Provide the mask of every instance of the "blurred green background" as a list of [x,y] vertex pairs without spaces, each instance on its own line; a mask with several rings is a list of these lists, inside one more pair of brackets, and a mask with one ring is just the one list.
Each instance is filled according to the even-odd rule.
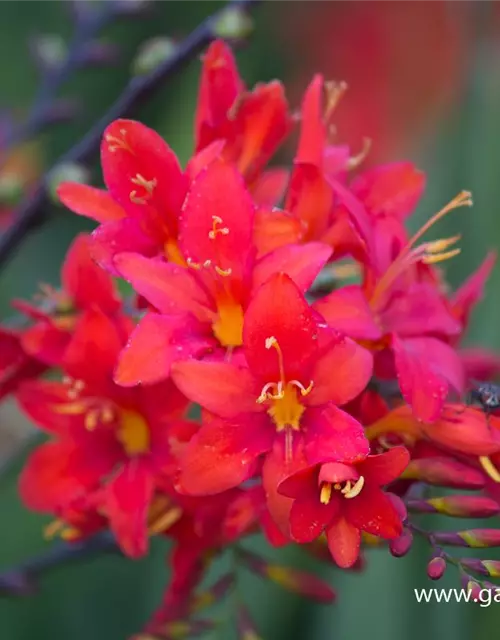
[[[427,172],[428,186],[417,215],[411,221],[412,228],[451,199],[461,188],[473,191],[475,208],[456,211],[436,231],[440,236],[463,232],[462,254],[446,268],[454,286],[481,262],[487,250],[500,247],[500,14],[498,2],[380,2],[317,1],[267,2],[255,12],[255,32],[249,43],[237,52],[241,70],[248,84],[280,76],[287,84],[294,108],[312,73],[322,71],[329,79],[346,80],[351,87],[338,110],[338,141],[349,141],[357,151],[364,135],[374,138],[369,161],[411,159]],[[408,558],[396,560],[384,551],[371,551],[364,574],[349,574],[318,566],[339,592],[337,605],[323,608],[242,575],[242,591],[263,636],[268,639],[349,640],[364,637],[387,640],[431,638],[484,640],[499,632],[500,603],[483,609],[462,604],[416,604],[412,588],[432,586],[425,575],[428,548],[417,544]],[[25,599],[0,599],[0,638],[7,640],[120,640],[141,629],[160,597],[167,575],[164,559],[167,544],[156,540],[150,557],[137,563],[110,556],[58,570],[43,579],[39,594]],[[129,77],[131,63],[141,41],[161,35],[180,37],[223,2],[164,1],[150,3],[150,10],[105,30],[105,37],[120,47],[120,62],[114,67],[82,70],[64,87],[64,94],[80,99],[82,109],[78,121],[56,127],[39,138],[42,161],[48,165],[78,138],[115,97]],[[0,64],[1,108],[11,108],[20,119],[29,108],[39,79],[26,43],[35,34],[59,34],[66,38],[72,33],[68,1],[19,2],[0,2]],[[24,510],[16,494],[16,478],[22,459],[4,464],[27,429],[9,404],[0,407],[0,548],[0,567],[6,568],[47,547],[41,533],[45,520]],[[92,226],[60,208],[49,224],[28,239],[0,275],[0,310],[3,319],[10,315],[9,300],[13,295],[31,297],[39,282],[58,283],[58,270],[68,244],[77,231]],[[160,131],[185,162],[192,150],[192,122],[200,64],[196,59],[186,71],[163,88],[158,98],[135,115]],[[500,349],[500,276],[497,268],[488,286],[487,297],[475,315],[466,341]],[[277,555],[300,568],[308,562],[298,550],[285,550]],[[440,586],[458,586],[458,576],[451,570]],[[229,626],[210,637],[234,638]],[[492,550],[487,557],[498,560],[498,551]]]

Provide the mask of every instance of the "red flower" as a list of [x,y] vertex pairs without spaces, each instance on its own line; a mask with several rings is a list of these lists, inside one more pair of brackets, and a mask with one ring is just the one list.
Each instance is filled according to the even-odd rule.
[[271,503],[279,478],[290,465],[302,464],[302,456],[309,465],[331,459],[355,461],[367,455],[368,447],[361,425],[338,407],[358,395],[365,387],[371,375],[372,359],[368,352],[351,341],[328,331],[309,306],[298,288],[286,274],[275,274],[254,295],[246,312],[243,333],[243,347],[247,364],[207,361],[182,361],[173,365],[173,378],[183,393],[216,416],[206,420],[186,448],[182,463],[179,485],[184,492],[196,495],[216,493],[240,484],[255,473],[260,455],[267,454],[262,473],[270,509],[277,520],[277,506]]
[[221,40],[216,40],[209,47],[203,58],[203,65],[195,123],[196,151],[200,151],[215,141],[224,141],[223,156],[227,161],[234,163],[257,194],[262,194],[258,202],[276,201],[284,188],[288,173],[281,169],[271,169],[259,178],[261,171],[290,131],[292,124],[282,84],[277,81],[257,85],[252,91],[247,91],[239,75],[234,57],[229,47]]
[[70,377],[61,382],[43,381],[27,382],[19,388],[18,399],[23,410],[38,424],[52,435],[53,439],[37,448],[28,460],[21,477],[21,496],[30,508],[54,514],[66,521],[74,528],[74,519],[68,515],[78,510],[77,505],[83,500],[86,505],[93,504],[98,513],[106,517],[124,552],[131,556],[143,555],[147,549],[148,527],[157,530],[159,521],[170,524],[180,516],[180,510],[167,501],[160,513],[156,513],[158,494],[168,490],[173,494],[172,485],[173,475],[177,467],[173,460],[172,444],[177,438],[189,439],[195,426],[180,420],[187,402],[169,381],[157,386],[127,390],[113,384],[111,378],[116,359],[123,344],[120,328],[99,310],[87,311],[80,321],[65,360],[65,373]]
[[375,371],[382,378],[389,379],[397,376],[403,397],[411,406],[419,419],[429,422],[436,420],[441,412],[451,387],[461,395],[465,386],[464,368],[459,356],[451,344],[460,336],[463,328],[442,290],[441,283],[430,265],[455,255],[459,250],[449,248],[457,238],[441,240],[415,245],[426,230],[449,211],[457,207],[470,204],[470,194],[464,192],[427,222],[409,241],[400,221],[393,216],[379,216],[376,220],[376,252],[365,265],[363,286],[354,285],[338,289],[315,303],[315,309],[324,316],[331,326],[370,346],[376,352]]
[[115,260],[117,270],[161,315],[150,313],[139,323],[122,355],[116,375],[116,381],[123,385],[154,382],[168,377],[172,361],[192,356],[197,357],[205,351],[220,347],[231,350],[242,345],[243,316],[253,293],[275,271],[286,271],[303,290],[307,290],[330,255],[330,248],[318,243],[283,247],[257,261],[252,240],[254,205],[239,173],[229,164],[217,159],[201,173],[190,189],[183,210],[180,232],[180,246],[190,269],[128,253],[118,255]]
[[292,538],[300,543],[311,542],[325,531],[331,556],[339,566],[345,568],[352,566],[358,558],[362,531],[387,539],[396,539],[402,532],[401,518],[395,505],[380,487],[397,479],[409,463],[410,458],[406,448],[396,447],[383,454],[370,456],[358,462],[350,463],[336,461],[313,465],[291,476],[279,484],[278,491],[283,495],[293,499],[290,515],[290,530]]
[[66,352],[71,343],[73,334],[77,328],[80,317],[89,309],[99,309],[108,316],[115,318],[126,327],[129,319],[119,320],[122,303],[111,277],[95,264],[90,255],[91,240],[87,234],[79,234],[71,244],[64,261],[61,272],[62,288],[57,290],[47,286],[43,288],[44,306],[38,307],[24,301],[14,301],[13,306],[35,321],[33,325],[20,332],[22,349],[29,355],[47,366],[59,366],[63,364]]
[[14,392],[22,381],[38,376],[44,372],[46,368],[44,364],[27,354],[22,346],[22,330],[11,329],[0,326],[0,401],[9,394]]
[[65,205],[74,212],[91,218],[101,224],[93,234],[93,256],[109,270],[113,270],[112,256],[121,251],[133,251],[146,255],[161,255],[175,262],[183,262],[177,246],[178,220],[188,186],[190,171],[198,159],[193,158],[192,165],[183,172],[175,154],[159,134],[139,122],[120,119],[111,123],[104,132],[101,145],[101,162],[106,191],[82,184],[69,182],[61,184],[58,189],[58,196]]

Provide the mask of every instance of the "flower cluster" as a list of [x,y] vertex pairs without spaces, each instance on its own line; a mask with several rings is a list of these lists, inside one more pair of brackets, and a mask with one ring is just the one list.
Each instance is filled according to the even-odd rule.
[[[275,81],[248,89],[241,80],[230,48],[216,40],[204,55],[195,126],[195,150],[184,169],[161,136],[140,122],[120,119],[109,124],[102,138],[101,161],[105,189],[66,181],[57,192],[68,209],[98,222],[94,232],[76,237],[63,264],[61,289],[43,287],[42,303],[13,302],[28,324],[1,332],[0,394],[14,393],[20,408],[49,436],[33,451],[22,473],[19,492],[28,507],[55,516],[47,532],[72,542],[110,528],[122,552],[133,559],[147,553],[150,536],[168,536],[173,542],[171,583],[147,633],[167,637],[181,620],[185,636],[204,627],[196,612],[228,591],[235,576],[222,579],[204,596],[194,593],[209,560],[230,547],[247,568],[288,588],[329,602],[333,592],[312,576],[269,563],[239,546],[245,537],[262,531],[270,546],[297,544],[344,569],[359,567],[366,545],[385,543],[396,557],[409,551],[414,533],[427,536],[433,547],[428,575],[439,578],[450,558],[443,545],[490,546],[500,543],[500,531],[481,529],[442,534],[423,530],[415,519],[420,512],[483,518],[499,513],[500,419],[462,401],[471,378],[487,380],[499,369],[498,359],[487,351],[461,349],[460,342],[495,261],[493,253],[457,291],[451,293],[438,264],[458,254],[458,236],[428,241],[423,234],[453,209],[471,205],[471,195],[463,191],[411,237],[405,225],[424,192],[425,176],[408,161],[361,169],[365,157],[334,141],[332,119],[345,87],[315,76],[305,92],[299,117],[292,116],[281,84]],[[295,127],[299,135],[291,169],[267,164]],[[493,563],[462,560],[462,572],[494,575]],[[475,490],[479,494],[434,496],[433,487]],[[241,610],[241,626],[249,628],[248,612]]]

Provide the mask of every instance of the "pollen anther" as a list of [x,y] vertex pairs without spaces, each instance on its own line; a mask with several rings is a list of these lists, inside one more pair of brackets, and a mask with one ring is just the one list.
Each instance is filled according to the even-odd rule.
[[229,235],[229,228],[225,227],[221,227],[217,226],[223,224],[223,219],[215,215],[211,217],[213,221],[212,229],[209,231],[208,236],[211,240],[215,240],[218,234],[223,235]]

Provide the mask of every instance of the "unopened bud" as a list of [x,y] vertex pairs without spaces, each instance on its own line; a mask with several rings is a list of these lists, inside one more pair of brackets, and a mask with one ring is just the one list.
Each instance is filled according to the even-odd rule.
[[404,529],[403,533],[399,537],[395,539],[390,541],[389,545],[389,549],[392,555],[396,557],[402,557],[406,555],[410,550],[412,546],[413,540],[413,536],[410,530]]
[[234,585],[234,576],[231,574],[224,574],[211,588],[194,595],[191,601],[190,607],[190,611],[194,613],[212,605],[222,599],[226,594]]
[[484,548],[500,546],[500,530],[496,529],[473,529],[457,532],[437,532],[433,533],[434,540],[439,544],[451,546],[456,546],[474,548]]
[[287,590],[318,601],[326,603],[334,602],[336,595],[329,585],[319,578],[310,573],[298,570],[288,567],[268,562],[259,556],[245,550],[240,550],[239,555],[241,559],[247,566],[250,570],[264,578],[269,579]]
[[461,574],[461,582],[462,586],[466,591],[470,593],[473,601],[476,602],[480,600],[482,589],[481,585],[471,576],[465,573]]
[[136,56],[132,64],[132,75],[147,75],[155,70],[162,64],[173,57],[177,51],[177,46],[174,40],[166,37],[157,37],[146,42],[140,47]]
[[453,488],[472,489],[479,489],[483,487],[485,483],[484,474],[477,470],[469,466],[449,458],[441,457],[413,459],[400,477],[406,479],[423,481],[432,485],[445,486]]
[[426,500],[408,500],[407,505],[408,509],[415,513],[437,513],[449,516],[458,517],[485,518],[497,515],[500,511],[500,505],[494,500],[485,496],[463,495],[452,495],[450,496],[433,498]]
[[67,54],[67,47],[65,42],[61,36],[56,34],[42,34],[31,39],[30,46],[33,56],[38,67],[43,71],[50,71],[59,67],[65,61]]
[[490,560],[482,560],[475,558],[464,558],[460,560],[460,564],[464,567],[475,573],[495,578],[500,577],[500,561]]
[[240,640],[261,640],[261,638],[257,631],[255,626],[246,607],[239,605],[237,613],[237,622],[238,636]]
[[89,181],[90,175],[87,169],[81,165],[73,163],[67,163],[56,166],[51,172],[48,177],[48,191],[51,198],[57,204],[61,204],[57,194],[57,190],[61,183],[66,182],[70,182],[85,183]]
[[243,10],[237,6],[230,6],[219,13],[213,25],[213,33],[215,37],[231,40],[238,40],[243,39],[249,36],[253,29],[253,22],[250,16]]
[[0,206],[11,207],[17,205],[23,194],[24,182],[21,176],[15,173],[6,172],[0,174]]
[[[197,620],[176,620],[160,625],[152,631],[153,637],[161,638],[161,640],[179,640],[190,637],[202,635],[214,629],[217,624],[213,621],[199,619]],[[140,640],[143,640],[144,636],[139,636]]]
[[443,557],[439,556],[434,556],[429,562],[427,566],[427,573],[428,577],[432,580],[439,580],[444,574],[447,567],[446,561]]

